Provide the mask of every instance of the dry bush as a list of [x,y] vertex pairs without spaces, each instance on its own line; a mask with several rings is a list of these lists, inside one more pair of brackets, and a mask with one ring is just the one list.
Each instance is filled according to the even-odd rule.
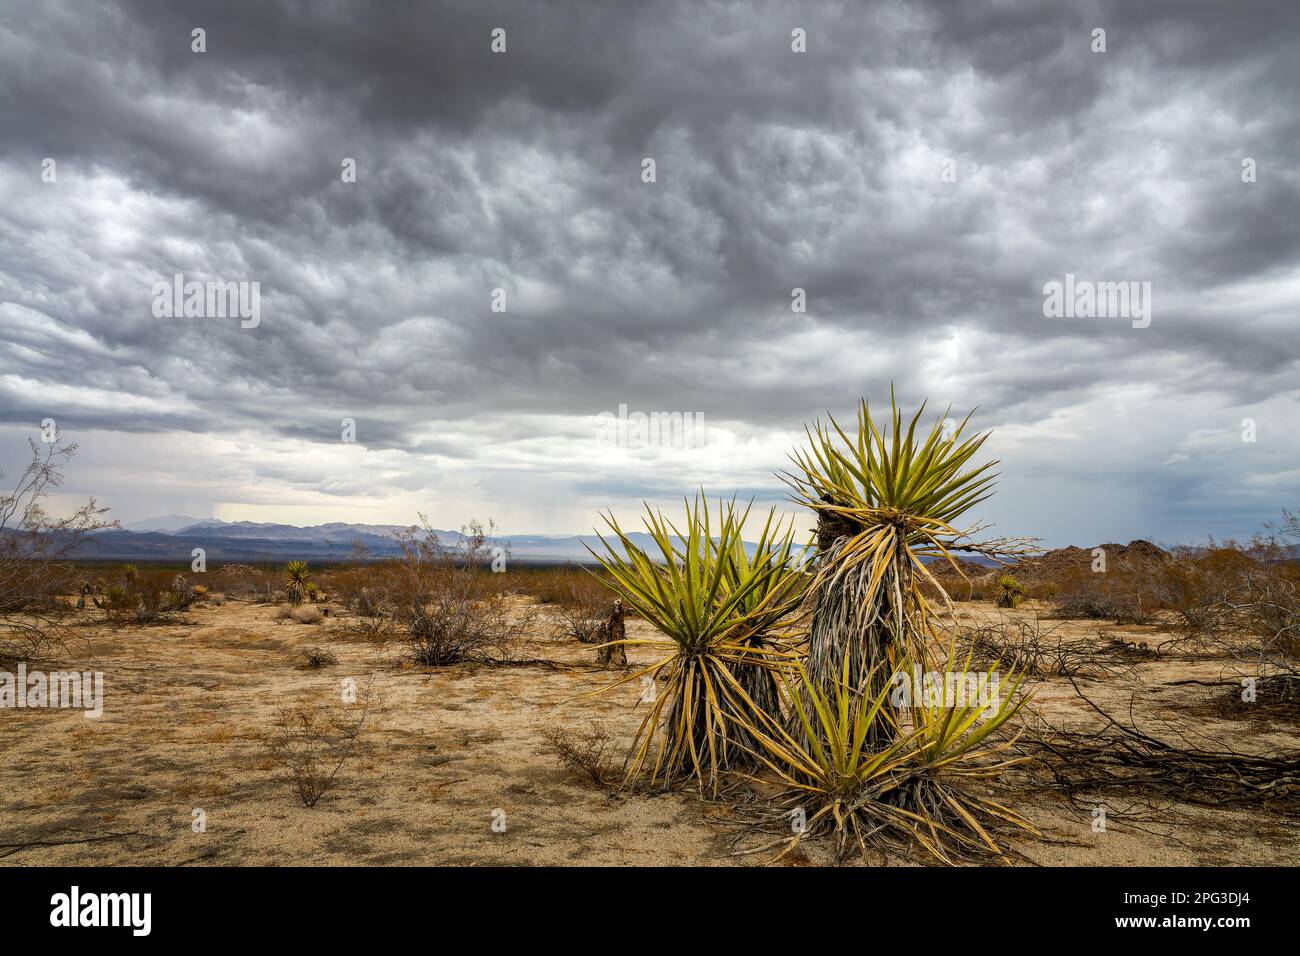
[[1095,679],[1117,676],[1123,673],[1125,662],[1137,657],[1154,656],[1155,652],[1143,647],[1114,640],[1063,640],[1053,637],[1054,630],[1043,634],[1038,623],[1014,620],[959,629],[958,645],[962,659],[969,651],[972,668],[981,670],[1013,669],[1026,676],[1040,679],[1057,676],[1071,676]]
[[412,660],[425,665],[441,666],[468,661],[487,662],[503,656],[515,625],[498,576],[486,569],[497,546],[489,528],[473,521],[462,530],[461,540],[455,545],[443,545],[423,514],[420,523],[394,535],[401,556],[385,568],[384,602],[397,633],[406,641]]
[[1041,786],[1059,792],[1075,803],[1085,795],[1090,803],[1100,794],[1114,791],[1143,793],[1162,799],[1217,807],[1233,804],[1276,804],[1294,806],[1300,801],[1300,751],[1277,751],[1266,753],[1245,753],[1224,749],[1209,750],[1170,729],[1171,735],[1160,739],[1139,727],[1132,716],[1136,709],[1132,701],[1126,709],[1127,718],[1115,718],[1085,695],[1071,679],[1078,697],[1105,722],[1099,731],[1079,731],[1045,726],[1029,729],[1015,746],[1031,757],[1042,776]]
[[268,572],[246,564],[226,564],[208,572],[207,577],[213,589],[222,591],[229,599],[251,599],[257,597],[272,595],[279,581]]
[[509,610],[497,595],[482,593],[481,571],[452,575],[439,589],[421,602],[398,608],[398,614],[412,658],[419,663],[432,666],[442,666],[461,662],[495,659],[505,651],[513,626]]
[[337,664],[337,656],[327,649],[313,645],[309,645],[302,648],[298,653],[299,658],[307,668],[316,669],[326,666]]
[[546,742],[546,749],[557,756],[562,766],[577,778],[585,780],[602,789],[610,789],[619,778],[612,758],[615,742],[613,736],[603,724],[593,721],[586,731],[579,733],[560,728],[545,730],[541,733]]
[[74,456],[77,445],[65,445],[56,437],[43,452],[37,443],[29,439],[31,459],[12,492],[0,494],[0,661],[33,661],[58,655],[65,649],[67,632],[62,623],[69,610],[60,597],[66,592],[71,573],[69,561],[78,556],[91,533],[118,525],[101,520],[107,509],[100,508],[93,497],[66,518],[54,519],[44,510],[43,503],[62,482],[61,466]]
[[599,643],[606,628],[606,621],[613,598],[602,586],[597,593],[578,585],[581,579],[567,581],[570,598],[563,602],[554,602],[555,615],[554,630],[558,637],[575,640],[581,643]]
[[327,706],[323,704],[304,701],[279,710],[273,731],[261,736],[270,758],[286,771],[303,806],[313,807],[330,787],[344,764],[358,749],[362,732],[368,719],[379,703],[367,685],[355,705]]
[[294,621],[301,624],[318,624],[323,620],[324,614],[320,608],[310,605],[300,605],[291,608],[288,616]]
[[1058,589],[1052,613],[1053,617],[1070,620],[1085,619],[1103,619],[1121,623],[1139,624],[1149,622],[1153,609],[1149,600],[1144,607],[1142,581],[1131,566],[1116,566],[1105,572],[1093,572],[1088,568],[1069,570],[1053,581]]

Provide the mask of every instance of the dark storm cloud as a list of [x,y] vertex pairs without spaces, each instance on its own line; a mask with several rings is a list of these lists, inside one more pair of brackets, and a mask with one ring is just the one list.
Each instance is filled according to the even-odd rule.
[[[1297,398],[1300,120],[1291,103],[1300,78],[1300,10],[1294,3],[1090,2],[715,4],[142,2],[7,5],[0,30],[0,336],[0,421],[28,424],[50,413],[69,426],[135,432],[258,433],[291,441],[335,441],[341,417],[357,417],[367,446],[450,460],[481,461],[488,443],[523,443],[541,415],[556,441],[581,441],[588,417],[618,407],[695,410],[742,429],[784,428],[897,382],[901,396],[981,405],[981,423],[1035,426],[1141,383],[1154,396],[1197,395],[1209,409]],[[1086,279],[1152,281],[1156,310],[1153,325],[1044,319],[1041,286],[1071,271]],[[261,282],[263,322],[254,330],[226,320],[153,318],[150,287],[173,274]],[[584,477],[582,488],[653,493],[674,483],[635,474]],[[58,185],[38,181],[44,156],[58,160]],[[474,442],[430,423],[473,422]],[[807,289],[808,315],[790,312],[792,288]],[[790,53],[792,28],[808,30],[808,53]],[[643,156],[656,158],[658,183],[639,181]],[[507,29],[508,53],[489,51],[492,28]],[[358,160],[358,183],[340,182],[342,158]],[[190,52],[192,28],[207,29],[207,53]],[[507,289],[508,312],[489,310],[492,288]],[[1245,156],[1258,161],[1259,182],[1240,182]],[[1107,53],[1088,48],[1094,27],[1107,29]],[[416,485],[396,466],[385,473],[394,488]],[[952,157],[959,181],[942,183],[939,164]]]

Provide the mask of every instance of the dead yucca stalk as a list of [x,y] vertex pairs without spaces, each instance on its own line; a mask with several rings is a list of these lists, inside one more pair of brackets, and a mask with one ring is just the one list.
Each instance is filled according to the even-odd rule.
[[[654,560],[625,534],[611,515],[605,518],[618,543],[601,538],[606,554],[592,553],[610,575],[606,583],[633,610],[671,640],[667,656],[620,679],[605,690],[631,683],[646,687],[649,710],[640,725],[629,761],[628,780],[648,771],[649,780],[670,784],[692,778],[716,791],[720,774],[746,755],[742,744],[756,714],[777,705],[769,669],[789,660],[789,653],[770,638],[773,627],[798,606],[807,576],[791,567],[791,529],[782,534],[770,513],[757,550],[747,552],[742,531],[749,509],[739,513],[734,502],[720,505],[716,523],[706,500],[698,499],[688,504],[684,530],[648,507],[645,525],[659,552]],[[663,644],[654,639],[624,639],[619,645]]]

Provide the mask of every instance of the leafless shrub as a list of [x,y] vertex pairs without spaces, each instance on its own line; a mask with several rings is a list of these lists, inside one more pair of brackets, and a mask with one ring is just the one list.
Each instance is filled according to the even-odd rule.
[[579,586],[576,581],[568,582],[570,600],[554,604],[555,621],[554,630],[559,637],[585,643],[600,643],[606,626],[606,619],[611,601],[606,593],[594,593]]
[[263,597],[274,592],[273,579],[269,573],[252,566],[243,564],[226,564],[211,570],[208,575],[213,587],[221,591],[232,599],[240,598],[250,599]]
[[303,701],[279,711],[274,729],[262,738],[272,760],[286,771],[303,806],[313,807],[332,785],[343,765],[358,749],[362,732],[377,702],[368,684],[355,705],[331,707],[318,702]]
[[107,511],[92,498],[66,518],[52,519],[41,505],[62,482],[61,466],[75,454],[76,444],[64,445],[57,435],[44,451],[30,438],[31,459],[12,492],[0,495],[0,660],[31,661],[57,655],[64,649],[67,633],[62,621],[69,610],[60,595],[72,573],[67,561],[78,555],[93,532],[118,526],[101,518]]
[[587,730],[579,733],[560,728],[549,729],[542,732],[548,750],[557,756],[562,766],[574,776],[587,781],[602,789],[610,789],[618,777],[610,754],[615,750],[613,737],[603,724],[593,721]]
[[506,652],[509,637],[515,627],[508,602],[485,568],[496,546],[492,534],[494,527],[472,522],[462,530],[461,540],[454,546],[443,545],[423,514],[421,523],[393,536],[402,554],[391,569],[387,597],[395,623],[406,640],[412,658],[419,663],[433,666],[497,659]]
[[1115,640],[1053,639],[1055,628],[1043,634],[1037,621],[1010,620],[998,623],[963,628],[958,637],[962,656],[969,651],[974,669],[1014,668],[1028,677],[1039,678],[1070,676],[1093,679],[1117,676],[1123,672],[1123,663],[1136,657],[1155,656],[1156,652],[1143,646]]
[[308,645],[299,650],[298,656],[306,667],[314,669],[326,666],[337,664],[337,656],[327,649],[314,645]]

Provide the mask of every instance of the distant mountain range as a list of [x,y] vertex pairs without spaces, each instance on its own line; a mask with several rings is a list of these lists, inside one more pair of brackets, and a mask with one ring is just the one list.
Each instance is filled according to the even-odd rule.
[[[409,526],[334,522],[310,527],[244,521],[230,522],[179,515],[167,515],[130,523],[122,529],[96,533],[79,555],[86,559],[145,561],[189,561],[194,548],[203,547],[210,561],[233,563],[278,562],[291,559],[325,562],[349,560],[356,542],[364,546],[371,557],[382,558],[399,552],[391,535]],[[537,564],[595,563],[586,546],[604,552],[597,535],[564,535],[517,534],[501,536],[499,542],[508,548],[514,561]],[[1091,551],[1071,547],[1056,550],[1024,562],[1016,569],[1023,574],[1064,561],[1091,560]],[[1163,551],[1145,540],[1103,546],[1111,557],[1122,557],[1131,550],[1164,555]],[[652,537],[642,532],[630,532],[627,537],[652,556],[660,552]],[[963,562],[990,568],[997,563],[975,555],[962,555]],[[436,530],[440,540],[453,546],[461,537],[458,531]],[[1300,557],[1300,545],[1287,549],[1293,557]]]
[[[189,560],[194,547],[204,548],[209,561],[250,563],[294,559],[340,562],[351,557],[355,543],[363,545],[372,557],[384,557],[399,553],[391,535],[409,526],[343,523],[337,522],[305,527],[284,524],[241,521],[235,522],[170,515],[130,523],[122,529],[100,532],[90,540],[80,556],[88,559],[158,561]],[[522,535],[501,536],[499,543],[508,548],[513,560],[530,563],[595,563],[585,545],[602,550],[597,535]],[[634,543],[652,553],[658,552],[651,536],[638,532],[628,534]],[[440,540],[453,545],[460,541],[460,532],[437,529]]]

